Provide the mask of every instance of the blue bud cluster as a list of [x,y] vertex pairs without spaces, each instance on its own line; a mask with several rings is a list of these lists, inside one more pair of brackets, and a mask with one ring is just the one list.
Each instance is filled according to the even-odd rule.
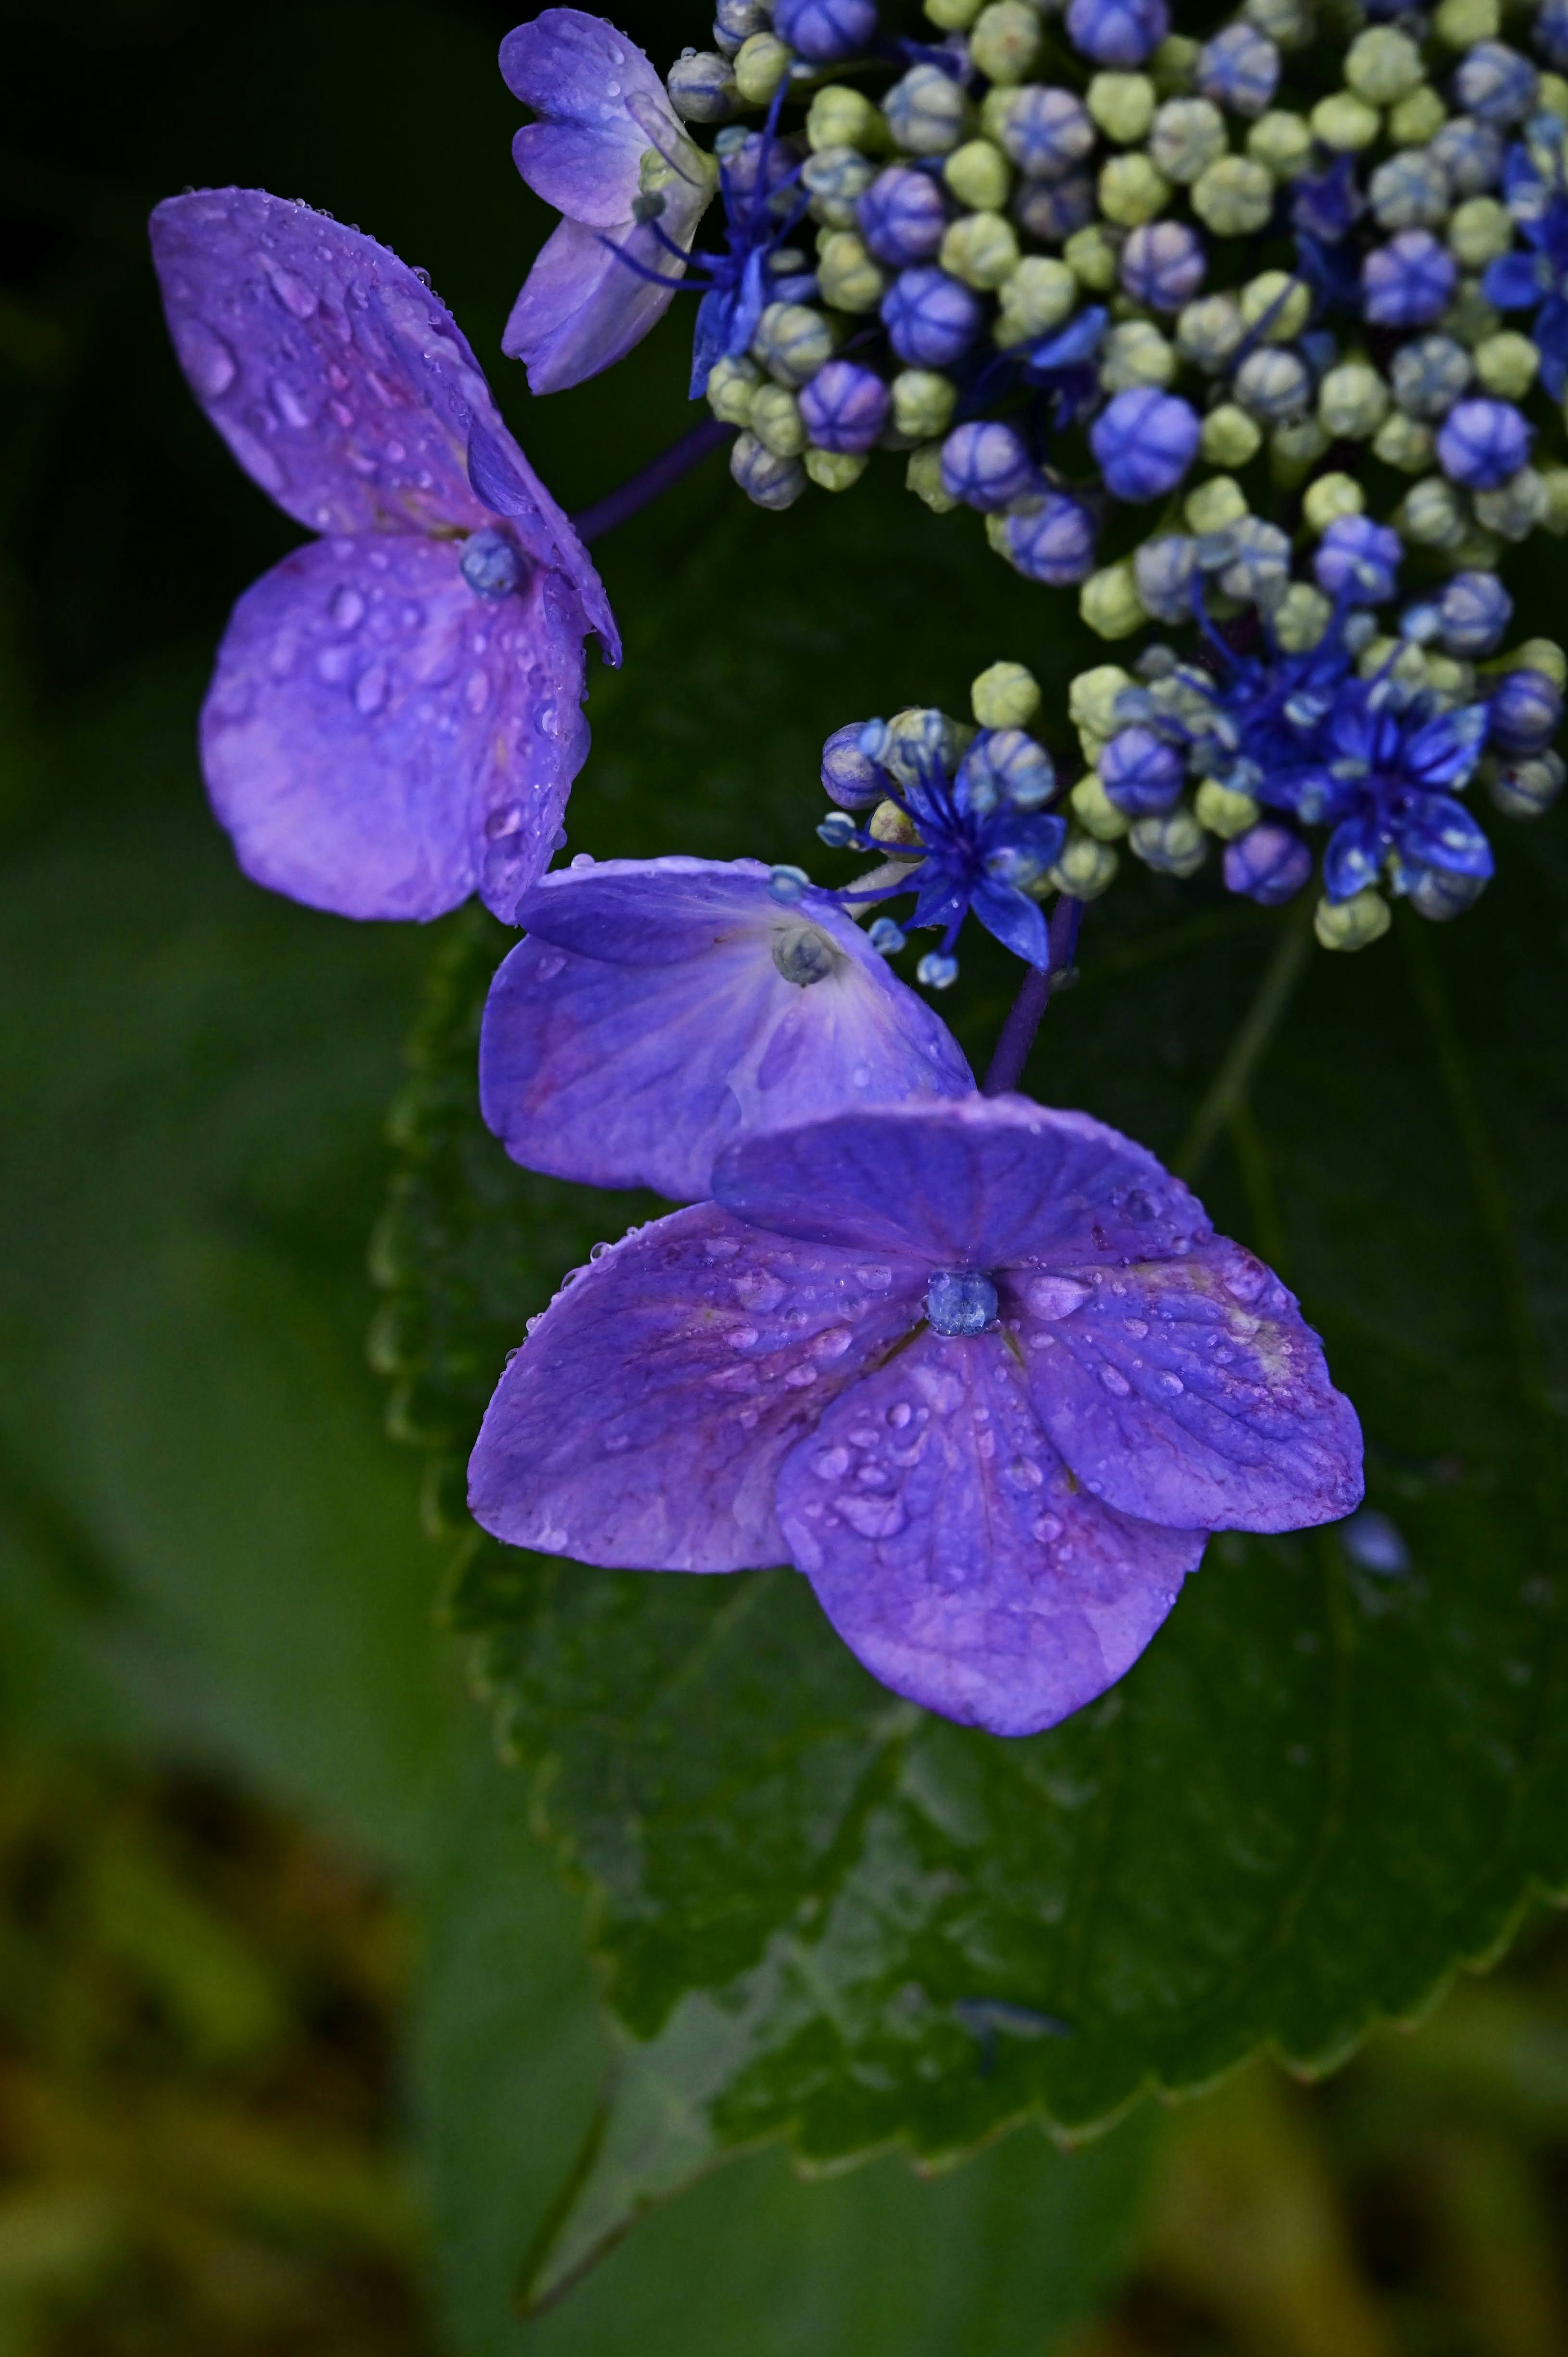
[[[721,0],[712,58],[680,61],[671,95],[690,121],[768,110],[761,132],[729,122],[718,136],[726,251],[710,258],[693,384],[738,432],[733,471],[758,503],[782,508],[812,483],[845,490],[880,448],[903,452],[910,487],[934,509],[975,509],[998,553],[1028,579],[1078,589],[1084,619],[1110,640],[1192,613],[1194,593],[1266,603],[1284,562],[1271,526],[1230,511],[1237,476],[1291,492],[1337,448],[1372,457],[1380,525],[1440,565],[1475,571],[1536,530],[1568,532],[1568,473],[1561,407],[1568,368],[1568,11],[1547,0],[1519,47],[1501,39],[1496,0],[1444,0],[1430,16],[1344,6],[1320,26],[1309,0],[1246,0],[1236,19],[1197,38],[1176,28],[1164,0],[926,0],[931,40],[891,38],[870,0]],[[1373,563],[1354,535],[1339,534],[1347,564]]]

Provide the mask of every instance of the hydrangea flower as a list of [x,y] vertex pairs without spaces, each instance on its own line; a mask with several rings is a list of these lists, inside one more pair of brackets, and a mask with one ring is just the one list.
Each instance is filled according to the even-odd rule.
[[1387,675],[1345,681],[1336,694],[1313,759],[1268,779],[1267,800],[1334,825],[1324,856],[1324,883],[1330,902],[1341,902],[1377,882],[1387,862],[1394,862],[1396,886],[1408,890],[1430,870],[1459,880],[1477,894],[1493,872],[1492,853],[1477,821],[1455,796],[1474,774],[1487,736],[1487,706],[1483,703],[1442,709],[1426,691],[1405,692]]
[[584,640],[591,630],[618,662],[617,627],[596,574],[570,525],[507,431],[470,350],[440,302],[413,271],[375,242],[308,209],[254,190],[225,189],[173,198],[152,215],[152,247],[173,340],[194,393],[243,468],[295,522],[322,536],[294,551],[240,598],[224,636],[201,723],[201,760],[213,805],[253,880],[308,904],[356,918],[434,918],[478,891],[503,917],[552,856],[570,786],[586,753]]
[[835,1630],[877,1679],[922,1706],[1005,1737],[1033,1734],[1078,1710],[1122,1676],[1155,1633],[1214,1529],[1286,1530],[1343,1518],[1362,1497],[1360,1431],[1292,1296],[1249,1252],[1215,1235],[1198,1202],[1145,1151],[1093,1119],[1009,1098],[848,1114],[729,1146],[714,1170],[714,1200],[650,1223],[603,1254],[559,1295],[503,1373],[470,1461],[470,1505],[480,1524],[504,1542],[618,1568],[721,1573],[791,1562],[807,1576]]
[[713,162],[691,139],[671,104],[663,82],[643,52],[611,25],[575,8],[552,8],[507,35],[500,50],[500,70],[511,92],[540,117],[516,133],[511,152],[528,187],[564,216],[530,270],[503,334],[502,350],[526,364],[531,390],[541,394],[575,385],[625,356],[667,310],[715,183]]
[[486,1121],[523,1167],[599,1187],[648,1186],[679,1201],[705,1197],[715,1155],[735,1138],[875,1102],[972,1093],[974,1082],[961,1052],[930,1006],[899,981],[829,894],[809,889],[787,908],[771,896],[766,866],[670,857],[577,865],[545,877],[516,909],[528,938],[509,954],[493,982],[481,1030],[480,1100]]
[[1560,400],[1568,382],[1568,190],[1559,126],[1557,139],[1539,158],[1521,144],[1510,148],[1505,167],[1504,191],[1509,209],[1530,251],[1509,253],[1489,264],[1483,279],[1484,298],[1502,310],[1532,310],[1530,335],[1540,353],[1541,381],[1553,397]]

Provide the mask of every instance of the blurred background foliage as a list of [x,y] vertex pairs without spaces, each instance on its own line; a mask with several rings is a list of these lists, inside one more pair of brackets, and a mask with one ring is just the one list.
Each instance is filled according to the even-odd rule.
[[[1019,2135],[950,2179],[920,2185],[894,2157],[825,2184],[797,2184],[776,2152],[738,2163],[644,2225],[561,2308],[526,2330],[511,2318],[508,2287],[588,2117],[604,2059],[575,1901],[530,1838],[522,1782],[500,1769],[432,1614],[442,1564],[420,1534],[417,1466],[386,1446],[362,1341],[374,1306],[365,1252],[386,1182],[382,1129],[428,941],[345,925],[268,899],[239,880],[200,801],[190,737],[209,654],[232,597],[291,543],[289,528],[234,471],[186,395],[166,349],[144,251],[145,210],[181,185],[238,179],[310,198],[424,264],[463,320],[536,461],[569,505],[607,490],[686,423],[678,330],[659,339],[636,379],[534,409],[496,352],[505,309],[543,225],[507,160],[515,112],[492,68],[507,6],[171,0],[9,0],[0,101],[0,2357],[403,2357],[698,2352],[698,2357],[986,2357],[1068,2346],[1079,2356],[1546,2356],[1568,2347],[1568,1948],[1544,1917],[1491,1982],[1464,1984],[1420,2032],[1382,2035],[1334,2083],[1306,2091],[1260,2063],[1164,2123],[1147,2110],[1077,2156]],[[823,726],[834,638],[752,650],[802,679],[800,743],[770,744],[757,785],[759,850],[779,791]],[[635,642],[662,544],[633,534],[606,563]],[[704,32],[700,11],[643,1],[621,21],[661,53]],[[678,701],[659,719],[660,797],[675,793],[694,715]],[[701,758],[734,766],[752,757],[720,710]],[[724,531],[722,474],[689,509]]]

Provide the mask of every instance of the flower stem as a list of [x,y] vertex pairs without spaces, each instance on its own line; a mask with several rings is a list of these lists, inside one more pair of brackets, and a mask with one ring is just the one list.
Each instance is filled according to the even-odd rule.
[[621,486],[571,519],[581,542],[591,544],[634,515],[702,460],[734,437],[735,428],[709,416]]
[[1180,1177],[1194,1180],[1221,1132],[1237,1109],[1246,1101],[1254,1074],[1304,972],[1312,949],[1311,903],[1305,899],[1283,926],[1251,1005],[1235,1035],[1209,1088],[1197,1109],[1174,1166]]
[[1049,1000],[1071,965],[1085,903],[1064,894],[1057,901],[1048,923],[1048,959],[1045,968],[1030,968],[1005,1020],[981,1092],[991,1097],[1012,1091],[1017,1085]]

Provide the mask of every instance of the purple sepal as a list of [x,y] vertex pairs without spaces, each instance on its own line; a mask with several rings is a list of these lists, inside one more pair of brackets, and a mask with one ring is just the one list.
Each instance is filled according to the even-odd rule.
[[1295,896],[1312,875],[1312,855],[1306,844],[1290,827],[1267,820],[1247,830],[1226,846],[1221,867],[1226,888],[1267,907],[1281,905]]
[[1085,1493],[1041,1430],[1019,1372],[999,1335],[953,1341],[929,1333],[841,1395],[786,1460],[778,1483],[778,1514],[789,1551],[841,1637],[884,1685],[928,1708],[1003,1737],[1026,1736],[1055,1724],[1102,1693],[1131,1667],[1169,1612],[1185,1575],[1198,1564],[1206,1534],[1157,1528],[1122,1517]]
[[732,1139],[883,1101],[970,1094],[975,1083],[961,1053],[933,1009],[898,980],[829,896],[811,889],[786,908],[769,897],[768,867],[674,857],[556,870],[523,899],[515,915],[530,936],[500,966],[486,1009],[479,1058],[484,1118],[522,1166],[606,1188],[645,1185],[681,1201],[706,1196],[714,1156]]
[[461,544],[361,533],[314,542],[290,554],[236,603],[200,719],[203,768],[216,814],[232,835],[241,866],[257,882],[315,907],[359,919],[433,919],[478,890],[500,917],[548,864],[573,779],[586,753],[582,615],[573,590],[558,576],[535,568],[521,593],[492,600],[477,596],[460,572]]

